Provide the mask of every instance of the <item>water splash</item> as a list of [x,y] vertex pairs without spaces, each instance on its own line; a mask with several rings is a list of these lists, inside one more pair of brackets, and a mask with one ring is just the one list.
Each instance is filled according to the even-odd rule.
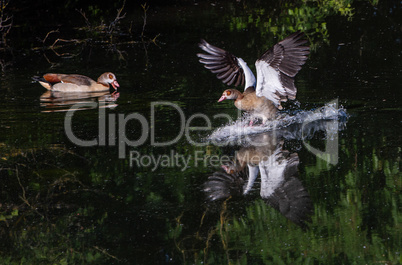
[[[277,119],[269,121],[265,124],[260,125],[248,126],[251,120],[249,115],[245,115],[241,118],[231,123],[217,129],[206,139],[209,141],[218,142],[235,140],[245,136],[278,130],[283,131],[283,137],[286,139],[303,139],[308,138],[316,131],[318,130],[321,125],[316,122],[323,121],[338,121],[337,126],[330,130],[336,132],[343,129],[349,116],[343,107],[338,107],[336,102],[332,102],[320,108],[311,110],[297,110],[286,113],[282,111],[277,118]],[[304,128],[301,130],[285,130],[283,129],[296,126]],[[328,134],[330,137],[331,133]]]

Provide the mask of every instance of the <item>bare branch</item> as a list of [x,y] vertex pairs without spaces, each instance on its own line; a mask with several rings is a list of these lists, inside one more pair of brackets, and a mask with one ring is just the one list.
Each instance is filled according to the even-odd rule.
[[143,21],[143,26],[141,34],[141,37],[143,40],[144,34],[147,18],[147,10],[149,9],[149,5],[148,7],[147,3],[144,4],[140,6],[142,7],[144,12]]
[[6,36],[9,32],[11,29],[13,21],[13,16],[6,16],[4,10],[7,6],[9,2],[9,0],[0,0],[0,30],[2,42],[5,46],[6,44]]
[[83,17],[86,23],[87,27],[89,27],[90,29],[91,25],[87,17],[86,16],[85,12],[81,9],[80,10],[76,9]]
[[107,33],[111,34],[114,30],[118,22],[124,18],[125,18],[126,14],[125,12],[122,16],[121,14],[125,6],[126,0],[124,0],[123,4],[121,8],[117,10],[117,14],[115,20],[110,23],[109,28],[109,32]]
[[45,43],[46,40],[50,34],[55,33],[59,33],[59,29],[55,30],[52,30],[47,33],[45,37],[42,41],[42,43]]

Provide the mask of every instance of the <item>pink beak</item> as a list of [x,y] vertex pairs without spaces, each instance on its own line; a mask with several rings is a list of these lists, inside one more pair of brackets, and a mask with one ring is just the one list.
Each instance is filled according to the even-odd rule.
[[225,165],[220,166],[223,168],[226,173],[228,173],[229,169],[229,167]]
[[226,98],[227,97],[222,95],[218,101],[219,102],[220,102],[226,99]]
[[111,84],[114,89],[117,90],[117,87],[119,87],[119,85],[117,81],[115,79]]

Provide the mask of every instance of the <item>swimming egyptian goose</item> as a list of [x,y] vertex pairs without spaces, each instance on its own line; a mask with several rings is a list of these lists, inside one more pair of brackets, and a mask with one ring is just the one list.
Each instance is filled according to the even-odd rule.
[[39,82],[42,86],[49,90],[53,91],[68,92],[92,92],[109,91],[109,83],[116,91],[119,85],[114,74],[110,72],[106,72],[101,75],[96,81],[86,76],[75,74],[66,74],[48,73],[40,77],[33,77],[34,80]]
[[243,93],[235,89],[229,89],[224,91],[218,102],[229,99],[235,100],[234,104],[238,109],[246,111],[257,117],[262,118],[263,123],[276,116],[277,109],[282,109],[281,102],[295,99],[297,90],[294,84],[294,78],[305,62],[309,53],[309,47],[304,45],[308,42],[303,38],[305,33],[297,32],[292,34],[269,49],[256,61],[257,79],[244,60],[235,56],[228,52],[212,45],[201,39],[199,47],[209,54],[197,54],[204,66],[213,73],[217,74],[217,78],[227,85],[245,85]]

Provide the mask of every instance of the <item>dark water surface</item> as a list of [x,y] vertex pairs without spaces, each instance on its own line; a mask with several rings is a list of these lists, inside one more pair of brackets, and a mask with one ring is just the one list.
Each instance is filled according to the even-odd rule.
[[[156,43],[142,43],[136,38],[111,45],[79,43],[64,45],[54,51],[47,49],[16,51],[1,75],[0,142],[0,234],[0,264],[272,264],[400,264],[402,244],[401,148],[402,110],[400,102],[402,81],[402,43],[401,4],[355,2],[352,18],[333,13],[314,26],[305,24],[307,34],[313,48],[307,62],[296,78],[298,104],[285,104],[284,115],[313,112],[335,99],[342,108],[342,119],[310,123],[302,137],[300,124],[252,136],[268,145],[256,148],[239,141],[222,144],[205,141],[216,128],[227,125],[227,118],[213,116],[220,113],[236,120],[237,112],[231,102],[216,103],[225,86],[200,64],[196,56],[199,40],[203,38],[242,57],[254,69],[253,61],[266,49],[294,30],[290,28],[295,20],[283,18],[288,9],[283,6],[248,6],[242,2],[218,4],[206,2],[196,5],[150,6],[144,33],[147,41],[157,36]],[[261,198],[259,177],[248,196],[237,195],[244,184],[236,177],[223,180],[222,173],[215,173],[218,183],[203,184],[216,172],[221,172],[222,159],[250,153],[275,154],[278,161],[288,162],[283,181],[270,198]],[[114,71],[120,84],[119,95],[50,95],[38,84],[31,82],[32,76],[47,72],[78,73],[95,78],[105,71]],[[322,159],[309,150],[309,145],[321,150],[336,139],[336,157]],[[133,21],[133,34],[139,36],[142,30],[141,7],[131,19],[129,9],[126,21]],[[225,185],[231,185],[231,197],[208,203],[206,198],[220,193]],[[56,38],[73,38],[74,30],[66,28]],[[327,35],[314,34],[321,24],[325,23]],[[49,24],[42,34],[59,27]],[[272,163],[265,168],[275,175]],[[288,199],[291,206],[277,202]],[[202,191],[210,185],[210,193]],[[194,130],[210,126],[205,130]]]

